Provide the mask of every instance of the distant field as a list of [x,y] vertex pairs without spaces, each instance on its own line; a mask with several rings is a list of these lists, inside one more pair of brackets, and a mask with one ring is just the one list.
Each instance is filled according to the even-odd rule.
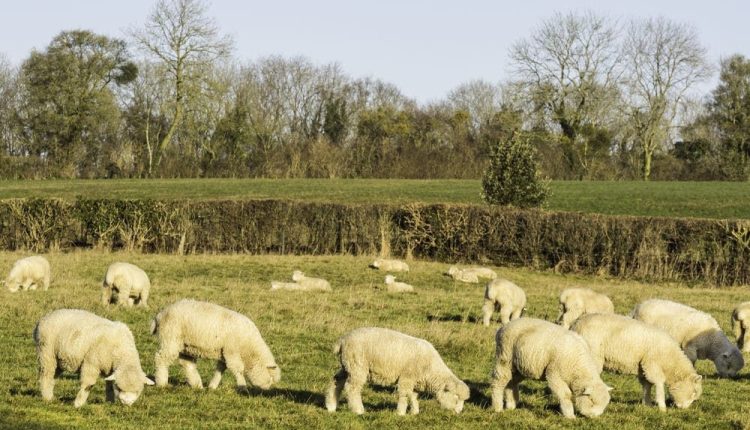
[[[332,180],[291,179],[285,180],[253,179],[172,179],[168,180],[60,180],[38,181],[0,181],[0,199],[27,197],[53,197],[72,199],[76,197],[133,199],[140,198],[167,199],[260,199],[273,198],[350,203],[369,203],[376,202],[403,203],[410,202],[483,204],[480,195],[481,183],[473,180],[378,180],[374,179]],[[610,214],[679,217],[725,218],[750,218],[750,182],[596,182],[556,181],[551,184],[552,194],[547,204],[547,210],[576,211]]]
[[[0,429],[110,429],[157,428],[161,430],[199,428],[415,429],[419,428],[472,429],[502,428],[515,429],[679,429],[689,428],[734,429],[750,427],[747,406],[750,402],[750,374],[746,368],[737,380],[717,379],[711,362],[698,361],[698,371],[704,375],[703,396],[685,411],[670,406],[665,414],[640,404],[641,389],[635,376],[604,372],[603,380],[614,388],[610,405],[599,419],[563,419],[543,382],[523,381],[519,409],[498,414],[490,412],[488,380],[494,357],[494,334],[499,325],[486,328],[479,323],[484,287],[457,283],[442,275],[447,265],[422,261],[410,261],[411,271],[399,278],[416,286],[417,294],[392,296],[382,289],[384,274],[367,268],[368,257],[334,256],[319,257],[289,256],[207,255],[171,256],[88,251],[48,254],[54,272],[50,290],[15,293],[0,289]],[[227,371],[218,390],[190,390],[177,363],[170,371],[170,388],[149,387],[131,408],[104,403],[104,382],[100,379],[91,392],[88,404],[76,411],[72,405],[78,386],[78,376],[65,373],[57,382],[54,402],[44,402],[39,395],[35,349],[31,335],[36,320],[57,308],[81,308],[128,324],[135,336],[144,371],[153,376],[156,341],[149,333],[150,320],[161,307],[185,297],[212,301],[242,312],[255,321],[282,369],[282,380],[273,390],[243,395],[235,393],[233,377]],[[385,326],[430,340],[456,374],[470,385],[473,394],[460,416],[441,409],[432,396],[422,396],[420,415],[399,417],[395,414],[396,396],[392,388],[378,389],[368,388],[362,393],[366,412],[362,418],[351,413],[344,401],[338,413],[330,414],[324,409],[322,395],[338,366],[331,347],[341,334],[360,326]],[[611,296],[618,313],[628,313],[637,302],[652,297],[672,298],[714,314],[725,331],[730,334],[729,314],[735,305],[750,296],[748,288],[712,289],[562,275],[496,267],[497,272],[524,287],[528,298],[528,316],[554,320],[558,313],[557,295],[563,288],[586,285]],[[125,260],[141,265],[151,276],[153,283],[149,309],[104,307],[99,304],[100,282],[108,263]],[[333,287],[331,294],[269,292],[270,280],[288,280],[294,268],[329,279]],[[21,253],[0,252],[0,272],[4,273]],[[213,363],[199,359],[199,370],[206,383],[213,370]]]

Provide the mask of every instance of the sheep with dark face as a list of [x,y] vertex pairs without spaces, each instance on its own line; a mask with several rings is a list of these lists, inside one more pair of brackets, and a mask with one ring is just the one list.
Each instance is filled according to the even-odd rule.
[[82,310],[70,309],[60,309],[45,315],[36,325],[33,336],[36,344],[39,364],[39,375],[42,398],[48,401],[53,399],[54,379],[58,371],[76,372],[80,374],[81,387],[74,402],[76,409],[86,403],[90,390],[102,373],[110,375],[105,379],[108,400],[114,402],[116,398],[122,403],[129,406],[135,402],[142,392],[145,385],[154,385],[142,370],[138,353],[132,333],[126,325],[120,322],[114,322]]
[[685,305],[667,300],[651,299],[636,305],[631,315],[633,318],[663,329],[675,339],[693,364],[699,359],[708,359],[713,361],[720,377],[734,377],[744,366],[744,358],[738,348],[730,342],[715,319],[710,315]]
[[160,346],[155,355],[156,373],[155,377],[157,386],[166,386],[168,377],[168,367],[178,358],[185,372],[189,386],[196,388],[204,388],[196,366],[196,360],[201,357],[217,361],[216,370],[209,384],[210,389],[217,389],[226,368],[232,372],[240,389],[247,390],[246,377],[255,386],[265,390],[280,380],[280,370],[271,352],[254,323],[245,316],[216,304],[188,299],[183,299],[162,309],[152,321],[152,333],[158,336]]
[[350,409],[356,414],[364,413],[361,395],[362,388],[368,381],[381,385],[397,385],[398,395],[397,414],[405,415],[410,402],[412,414],[419,414],[419,405],[416,392],[427,392],[435,395],[441,406],[456,413],[460,413],[470,393],[467,385],[453,374],[443,361],[439,354],[430,342],[389,329],[373,327],[354,329],[340,338],[333,349],[338,358],[341,366],[326,394],[326,407],[331,413],[336,410],[341,393],[345,390]]

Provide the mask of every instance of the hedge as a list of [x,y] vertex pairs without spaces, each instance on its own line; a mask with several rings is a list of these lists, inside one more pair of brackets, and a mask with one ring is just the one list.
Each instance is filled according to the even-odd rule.
[[280,200],[218,201],[116,200],[78,198],[75,202],[52,199],[17,199],[0,201],[0,249],[40,252],[85,247],[114,250],[123,249],[156,253],[240,253],[392,255],[452,262],[531,266],[535,268],[552,268],[561,272],[592,273],[659,280],[696,281],[720,286],[750,283],[750,221],[618,216],[514,209],[467,205],[351,205]]

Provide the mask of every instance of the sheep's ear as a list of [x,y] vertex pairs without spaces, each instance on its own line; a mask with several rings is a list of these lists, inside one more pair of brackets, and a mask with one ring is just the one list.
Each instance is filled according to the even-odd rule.
[[115,381],[116,377],[115,373],[114,371],[111,375],[103,379],[106,381]]
[[696,375],[693,377],[693,381],[696,383],[701,382],[702,380],[702,375]]
[[151,386],[155,385],[155,382],[149,378],[144,374],[143,377],[143,382],[147,385]]

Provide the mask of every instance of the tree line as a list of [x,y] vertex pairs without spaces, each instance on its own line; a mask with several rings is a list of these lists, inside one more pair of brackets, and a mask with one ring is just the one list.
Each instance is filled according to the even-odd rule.
[[694,27],[660,18],[619,21],[589,13],[554,14],[513,45],[509,53],[510,78],[502,82],[470,81],[450,91],[444,99],[423,105],[405,96],[396,86],[377,79],[349,77],[338,64],[315,64],[305,58],[270,57],[243,63],[233,57],[233,40],[222,34],[203,0],[158,0],[143,27],[130,29],[121,39],[83,30],[62,30],[43,51],[34,51],[18,66],[0,54],[0,178],[223,177],[275,177],[481,178],[497,142],[519,138],[533,146],[543,176],[554,179],[747,180],[750,168],[750,60],[738,54],[720,61],[718,86],[707,94],[697,94],[698,86],[715,71]]

